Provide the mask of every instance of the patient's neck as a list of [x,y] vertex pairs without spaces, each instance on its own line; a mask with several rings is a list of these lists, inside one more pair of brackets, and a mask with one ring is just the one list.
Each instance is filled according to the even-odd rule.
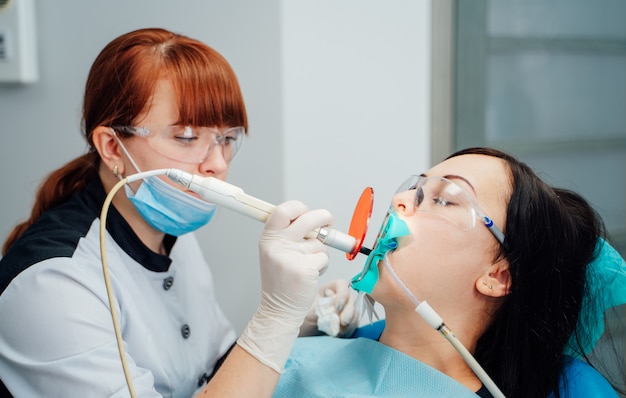
[[[481,382],[450,343],[437,331],[430,327],[417,313],[409,314],[396,314],[392,313],[386,313],[386,325],[380,338],[380,342],[408,355],[436,369],[449,376],[473,391],[477,391],[481,386]],[[452,329],[456,336],[471,353],[474,351],[478,337],[477,331],[472,328],[460,327],[456,330]]]

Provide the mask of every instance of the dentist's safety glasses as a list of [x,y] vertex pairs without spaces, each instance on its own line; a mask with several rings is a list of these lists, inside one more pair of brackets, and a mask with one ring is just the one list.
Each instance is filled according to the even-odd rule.
[[238,152],[243,142],[245,131],[244,127],[236,127],[221,129],[209,127],[175,126],[113,126],[112,128],[118,132],[130,134],[146,138],[149,147],[158,153],[174,161],[191,164],[198,164],[205,161],[216,147],[220,148],[225,161],[230,162]]
[[414,191],[414,204],[416,211],[434,214],[465,230],[471,230],[478,224],[485,225],[502,245],[504,241],[504,234],[485,213],[468,193],[456,183],[444,177],[429,177],[413,175],[406,180],[398,189],[396,193],[407,191]]

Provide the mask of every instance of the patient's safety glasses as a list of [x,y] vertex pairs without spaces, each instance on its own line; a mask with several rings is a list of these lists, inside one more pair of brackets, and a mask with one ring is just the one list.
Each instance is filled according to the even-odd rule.
[[504,234],[480,208],[472,197],[456,183],[446,178],[440,177],[427,177],[414,175],[407,179],[398,189],[396,193],[413,190],[415,193],[414,204],[417,211],[434,214],[465,230],[471,230],[478,224],[484,224],[502,245],[504,241]]
[[242,144],[245,131],[244,127],[233,127],[220,130],[216,128],[183,126],[173,126],[150,127],[142,126],[113,126],[112,128],[117,131],[146,138],[148,144],[153,150],[170,159],[183,163],[198,164],[205,161],[216,147],[220,147],[225,161],[230,162],[238,152]]

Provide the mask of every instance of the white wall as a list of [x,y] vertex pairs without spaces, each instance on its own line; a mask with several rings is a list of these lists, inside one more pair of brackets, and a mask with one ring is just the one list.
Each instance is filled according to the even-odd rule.
[[[420,173],[428,168],[430,140],[429,102],[430,80],[430,5],[428,1],[404,0],[385,1],[373,0],[345,0],[291,1],[282,1],[282,64],[284,135],[284,179],[285,198],[301,199],[312,208],[328,208],[335,217],[336,228],[347,232],[355,205],[363,189],[368,186],[374,187],[375,205],[365,246],[370,247],[376,236],[392,195],[401,182],[411,174]],[[349,279],[360,271],[365,259],[362,254],[350,263],[341,252],[331,249],[331,265],[323,280],[339,277]]]
[[[60,1],[36,1],[40,80],[34,85],[0,85],[0,183],[0,235],[3,239],[15,224],[28,216],[37,185],[47,174],[86,150],[80,134],[80,114],[83,85],[91,63],[104,44],[119,34],[139,27],[160,26],[197,38],[217,49],[230,61],[239,78],[249,112],[250,137],[231,168],[230,182],[243,188],[248,193],[275,204],[287,199],[300,199],[313,208],[326,207],[335,215],[337,228],[347,231],[354,205],[365,185],[374,187],[377,197],[369,238],[376,234],[391,193],[407,174],[427,168],[429,140],[429,63],[430,1],[426,0],[338,0],[334,1],[292,0],[254,0],[153,2],[149,0],[94,2]],[[257,306],[260,287],[257,262],[257,240],[263,225],[224,209],[199,235],[216,280],[217,294],[224,310],[240,332]],[[341,253],[331,249],[332,266],[324,278],[350,277],[359,271],[364,259],[363,255],[350,264]]]

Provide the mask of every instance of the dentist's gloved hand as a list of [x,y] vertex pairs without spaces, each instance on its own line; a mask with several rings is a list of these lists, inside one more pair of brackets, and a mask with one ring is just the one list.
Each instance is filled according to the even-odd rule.
[[330,213],[325,210],[309,211],[303,203],[296,201],[288,201],[276,207],[267,221],[259,243],[262,293],[259,308],[236,343],[260,361],[281,374],[304,319],[311,308],[317,291],[318,278],[328,267],[328,256],[327,249],[318,239],[303,239],[307,234],[318,227],[332,225],[333,219]]
[[339,279],[328,282],[323,285],[318,291],[313,307],[305,319],[300,331],[300,336],[307,336],[318,335],[324,333],[330,336],[334,336],[343,337],[351,335],[354,330],[358,327],[359,317],[359,313],[355,309],[355,303],[357,295],[350,287],[348,281]]

